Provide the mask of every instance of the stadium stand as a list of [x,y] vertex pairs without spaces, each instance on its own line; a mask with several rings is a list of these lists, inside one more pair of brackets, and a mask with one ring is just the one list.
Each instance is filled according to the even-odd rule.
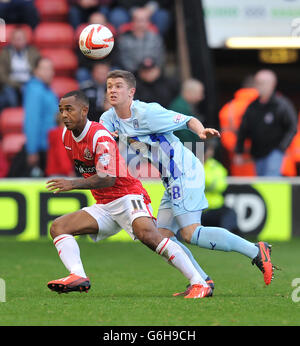
[[75,45],[74,38],[75,35],[74,30],[70,24],[62,22],[41,22],[36,28],[34,32],[34,43],[39,49],[48,48],[53,48],[57,49],[60,48],[64,48],[73,49]]
[[76,71],[78,66],[78,62],[77,57],[73,50],[72,49],[62,48],[54,49],[56,48],[47,48],[45,49],[41,49],[40,51],[41,55],[46,57],[48,58],[53,62],[56,76],[64,76],[73,77]]
[[69,8],[68,2],[65,0],[36,0],[35,5],[37,8],[40,16],[40,20],[43,22],[66,22],[68,14]]
[[58,97],[59,98],[63,96],[66,93],[73,90],[77,90],[79,87],[79,85],[76,79],[68,77],[58,76],[56,77],[54,77],[52,84],[51,82],[51,87],[52,89]]
[[20,151],[24,144],[26,140],[26,137],[24,133],[9,133],[4,136],[2,140],[2,150],[8,161],[10,163],[14,156]]
[[3,110],[0,115],[0,134],[2,139],[0,144],[1,148],[1,153],[4,157],[3,158],[9,167],[12,160],[16,154],[20,151],[22,147],[25,142],[25,136],[23,132],[23,128],[24,112],[22,107],[11,107]]
[[31,44],[33,40],[33,31],[31,27],[27,24],[6,24],[6,37],[9,38],[5,41],[7,42],[2,42],[2,46],[4,46],[8,44],[10,40],[9,39],[11,35],[11,34],[16,27],[23,29],[25,33],[28,43],[29,44]]
[[2,137],[3,137],[8,134],[15,133],[13,134],[18,134],[23,132],[24,111],[22,107],[11,107],[3,110],[0,116],[0,132]]

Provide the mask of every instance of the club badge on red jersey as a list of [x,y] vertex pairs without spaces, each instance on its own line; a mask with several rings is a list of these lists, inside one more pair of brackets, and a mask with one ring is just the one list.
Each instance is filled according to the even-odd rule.
[[91,153],[88,148],[85,148],[84,151],[84,158],[87,160],[93,160],[94,158],[94,157]]

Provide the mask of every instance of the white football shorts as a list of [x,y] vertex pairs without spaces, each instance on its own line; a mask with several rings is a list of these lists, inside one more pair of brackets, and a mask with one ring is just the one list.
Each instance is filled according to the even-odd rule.
[[81,208],[88,213],[97,221],[99,229],[99,233],[90,235],[91,239],[96,242],[116,234],[123,229],[128,233],[133,240],[136,240],[132,227],[132,224],[134,220],[140,217],[147,217],[154,218],[152,214],[152,208],[150,204],[146,204],[142,195],[127,195],[106,204],[94,204],[92,206]]

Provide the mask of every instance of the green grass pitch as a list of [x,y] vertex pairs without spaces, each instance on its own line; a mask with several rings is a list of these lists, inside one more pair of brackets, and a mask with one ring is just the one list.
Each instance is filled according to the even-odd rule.
[[[81,237],[78,241],[85,269],[91,280],[92,287],[89,293],[80,293],[58,294],[49,290],[46,285],[48,281],[66,276],[68,273],[60,261],[55,248],[49,239],[32,242],[17,242],[11,239],[0,238],[0,277],[5,280],[6,294],[6,302],[0,302],[0,326],[128,326],[269,326],[273,325],[288,326],[300,325],[300,302],[293,301],[292,296],[293,289],[292,282],[295,278],[300,278],[299,259],[300,238],[286,243],[273,243],[272,260],[282,269],[275,272],[275,278],[270,286],[265,287],[261,273],[256,266],[252,266],[249,259],[237,253],[226,253],[190,247],[196,258],[210,276],[214,279],[216,287],[213,298],[190,300],[179,297],[172,297],[172,293],[182,291],[187,283],[184,277],[174,268],[167,264],[156,254],[152,253],[149,249],[137,242],[120,242],[106,241],[95,244]],[[300,292],[295,295],[300,298]]]

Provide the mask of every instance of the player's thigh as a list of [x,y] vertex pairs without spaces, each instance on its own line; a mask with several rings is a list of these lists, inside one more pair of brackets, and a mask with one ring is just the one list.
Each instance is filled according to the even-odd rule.
[[167,200],[168,196],[165,195],[158,211],[157,220],[157,225],[159,230],[162,235],[167,237],[171,237],[175,234],[179,240],[180,239],[189,242],[196,228],[201,225],[201,220],[202,210],[190,211],[185,208],[183,204],[180,205],[175,203],[175,206],[169,196],[169,201]]
[[171,237],[178,232],[179,228],[178,224],[177,223],[172,210],[170,206],[169,208],[160,209],[158,210],[157,219],[157,226],[159,230],[160,233],[165,237]]
[[176,216],[176,220],[179,226],[178,239],[182,240],[188,243],[190,243],[192,237],[197,227],[201,226],[201,220],[202,210],[198,210],[200,211],[187,212],[180,215]]
[[134,222],[140,218],[148,219],[144,223],[146,229],[151,229],[151,233],[154,229],[158,233],[157,229],[154,222],[154,218],[152,214],[152,209],[150,204],[146,204],[142,196],[138,195],[127,195],[115,201],[107,207],[113,218],[131,237],[134,240],[140,236],[143,223],[141,220]]
[[96,242],[117,234],[122,228],[120,226],[113,218],[108,206],[101,204],[96,204],[82,209],[91,216],[95,221],[97,225],[97,232],[89,233],[92,240]]
[[52,224],[50,229],[50,233],[53,238],[61,234],[70,234],[75,235],[92,234],[98,232],[98,225],[94,218],[86,212],[81,210],[75,212],[61,216],[55,219]]

